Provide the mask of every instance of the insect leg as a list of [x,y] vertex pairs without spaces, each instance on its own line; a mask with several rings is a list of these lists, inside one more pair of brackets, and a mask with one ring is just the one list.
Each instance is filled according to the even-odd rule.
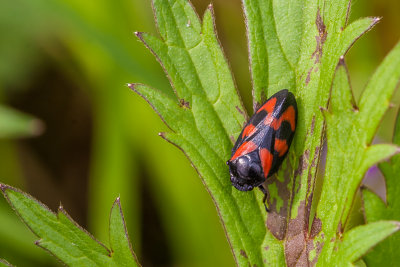
[[267,190],[262,186],[264,185],[260,185],[258,188],[261,190],[264,195],[263,199],[263,203],[267,212],[269,213],[270,211],[266,204],[266,199],[267,201],[268,194]]

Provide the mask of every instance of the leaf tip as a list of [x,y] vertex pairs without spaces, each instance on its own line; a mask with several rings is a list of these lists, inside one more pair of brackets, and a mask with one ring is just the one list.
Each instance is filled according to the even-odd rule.
[[38,136],[42,134],[45,130],[45,125],[41,120],[37,119],[33,119],[30,123],[30,127],[32,135],[34,136]]
[[119,195],[115,200],[113,206],[115,206],[116,205],[121,206],[121,200]]
[[341,57],[340,55],[338,66],[344,66],[345,64],[345,59],[343,55]]
[[61,202],[60,203],[58,207],[58,213],[62,213],[66,214],[66,212]]
[[0,189],[6,198],[7,198],[7,193],[8,195],[7,191],[12,191],[19,192],[18,189],[15,188],[11,186],[4,184],[0,184]]
[[167,134],[164,132],[159,132],[158,135],[164,139],[166,138],[165,135]]
[[6,192],[4,191],[8,188],[7,187],[5,184],[1,184],[0,182],[0,190],[4,193]]
[[143,42],[144,42],[143,37],[143,32],[139,32],[135,31],[134,34]]
[[373,17],[372,19],[372,23],[375,24],[379,23],[381,21],[382,17]]

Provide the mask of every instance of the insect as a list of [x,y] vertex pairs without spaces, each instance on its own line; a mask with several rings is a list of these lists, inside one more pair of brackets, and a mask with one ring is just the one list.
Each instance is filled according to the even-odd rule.
[[272,176],[278,169],[285,157],[291,144],[295,131],[297,123],[297,104],[294,95],[286,89],[276,93],[267,100],[255,113],[247,123],[241,132],[232,150],[231,158],[227,162],[229,168],[232,185],[237,189],[241,191],[250,191],[257,186],[264,194],[263,203],[268,213],[269,211],[265,203],[268,195],[267,191],[262,185],[268,177]]

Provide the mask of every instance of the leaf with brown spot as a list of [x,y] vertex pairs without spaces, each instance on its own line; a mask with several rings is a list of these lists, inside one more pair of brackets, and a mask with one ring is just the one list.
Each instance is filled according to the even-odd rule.
[[[373,165],[396,154],[399,150],[397,146],[390,144],[381,144],[371,145],[372,138],[385,112],[389,107],[388,103],[400,79],[400,42],[387,56],[378,68],[367,85],[359,102],[359,110],[354,109],[354,101],[346,68],[343,59],[338,65],[332,88],[332,95],[329,110],[324,112],[327,125],[327,140],[328,148],[325,173],[320,200],[317,209],[317,214],[322,221],[324,237],[320,233],[315,240],[325,243],[318,261],[322,264],[334,263],[340,265],[352,263],[370,248],[396,230],[396,226],[392,223],[379,225],[368,224],[357,229],[355,228],[341,235],[346,227],[355,196],[366,171]],[[353,235],[361,240],[357,250],[350,242],[345,244],[346,237],[354,241]],[[381,229],[380,233],[367,233],[369,228],[371,232],[373,228]],[[328,244],[326,240],[335,240]]]
[[[189,159],[199,174],[205,186],[212,196],[222,220],[236,260],[239,265],[262,265],[262,258],[259,249],[266,231],[264,226],[263,215],[264,211],[260,210],[261,203],[256,200],[254,192],[243,193],[232,189],[226,162],[230,157],[232,146],[247,118],[245,110],[238,95],[230,70],[218,41],[215,28],[213,10],[211,4],[206,10],[201,21],[190,3],[184,0],[153,0],[153,6],[160,38],[144,33],[137,34],[139,38],[151,51],[161,63],[169,78],[175,93],[176,97],[170,97],[158,90],[139,84],[131,84],[130,87],[152,105],[155,110],[172,131],[164,133],[162,137],[182,150]],[[248,252],[245,258],[242,251]]]
[[[348,25],[350,4],[348,0],[328,1],[295,1],[243,0],[248,35],[249,58],[253,88],[253,107],[257,107],[269,95],[286,88],[295,94],[299,108],[297,130],[291,149],[276,176],[265,183],[270,193],[267,200],[271,210],[269,214],[264,213],[261,201],[263,195],[259,192],[239,192],[231,187],[225,162],[229,157],[234,139],[238,134],[247,117],[236,91],[231,74],[216,37],[211,7],[207,10],[202,22],[198,18],[190,4],[183,0],[154,0],[154,8],[161,39],[145,34],[138,36],[155,55],[163,66],[179,99],[190,102],[190,109],[178,109],[180,103],[175,99],[169,99],[159,91],[143,86],[132,87],[149,101],[173,131],[164,135],[165,139],[179,146],[192,162],[212,196],[218,209],[238,264],[242,266],[254,265],[291,266],[298,261],[305,264],[320,262],[320,256],[336,228],[330,232],[322,231],[332,218],[311,214],[316,182],[316,175],[320,159],[325,127],[325,119],[321,111],[328,108],[331,87],[337,64],[357,39],[378,21],[373,18],[361,19]],[[370,156],[364,160],[362,168],[382,157],[390,147],[381,146],[369,149]],[[335,210],[334,203],[328,203],[331,209]],[[311,260],[308,253],[315,253]],[[328,184],[332,190],[338,188]],[[244,250],[248,258],[243,256]]]

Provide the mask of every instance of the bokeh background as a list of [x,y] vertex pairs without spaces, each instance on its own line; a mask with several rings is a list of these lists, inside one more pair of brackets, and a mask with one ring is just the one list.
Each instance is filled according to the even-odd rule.
[[[116,197],[120,196],[134,250],[144,266],[233,266],[234,262],[215,208],[211,199],[190,163],[180,151],[160,138],[157,133],[168,130],[146,102],[125,86],[129,82],[141,82],[171,93],[171,88],[165,75],[153,56],[133,35],[133,31],[144,31],[157,34],[152,13],[150,0],[0,0],[0,181],[18,187],[31,194],[55,211],[61,202],[74,219],[108,246],[108,218],[110,209]],[[377,65],[400,38],[400,2],[396,0],[359,0],[352,3],[351,20],[364,16],[380,16],[384,19],[354,46],[346,57],[356,98]],[[251,106],[251,85],[248,67],[245,27],[240,0],[213,0],[219,37],[234,74],[237,86],[249,111]],[[34,245],[35,238],[13,212],[4,199],[0,197],[0,257],[18,266],[61,266],[55,259]],[[378,141],[389,142],[399,97],[397,93],[394,107],[389,111],[378,133]],[[197,10],[201,15],[211,0],[192,0]],[[384,185],[377,171],[368,180],[375,187]],[[11,125],[15,131],[3,133]]]

